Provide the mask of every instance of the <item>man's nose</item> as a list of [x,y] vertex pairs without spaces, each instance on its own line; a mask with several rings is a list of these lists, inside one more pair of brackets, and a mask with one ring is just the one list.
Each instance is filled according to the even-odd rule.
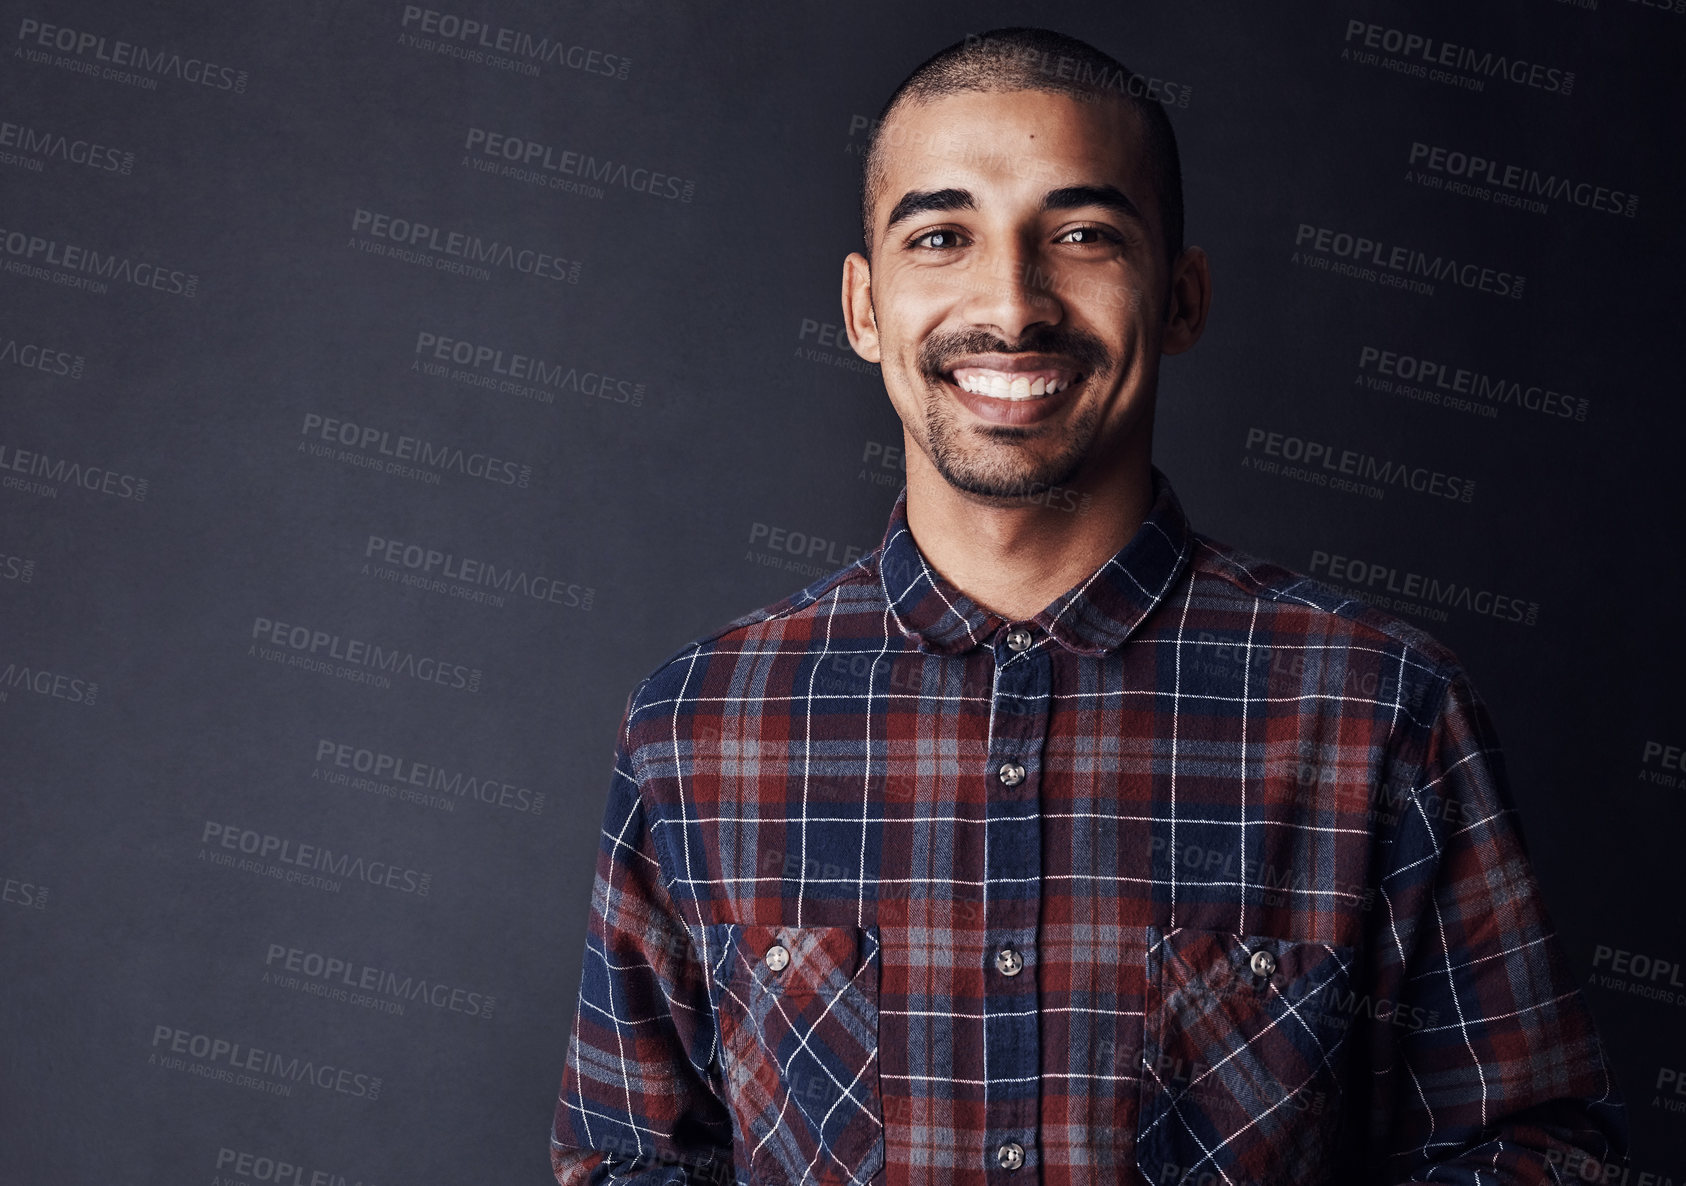
[[966,307],[967,320],[973,325],[994,330],[1004,341],[1017,342],[1032,325],[1057,324],[1063,319],[1063,306],[1055,290],[1055,278],[1044,266],[1044,260],[1034,243],[1016,239],[1002,242],[992,250],[986,250],[968,279],[971,289]]

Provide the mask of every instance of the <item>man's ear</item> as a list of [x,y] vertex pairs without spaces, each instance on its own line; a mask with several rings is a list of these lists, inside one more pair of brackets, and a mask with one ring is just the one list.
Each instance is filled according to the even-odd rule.
[[875,363],[881,362],[881,351],[871,288],[870,265],[866,258],[857,251],[847,256],[844,262],[841,294],[844,325],[851,346],[856,354],[867,361]]
[[1200,337],[1207,319],[1211,297],[1211,281],[1207,255],[1200,247],[1186,247],[1173,264],[1169,297],[1166,307],[1166,322],[1160,350],[1166,354],[1179,354],[1193,347]]

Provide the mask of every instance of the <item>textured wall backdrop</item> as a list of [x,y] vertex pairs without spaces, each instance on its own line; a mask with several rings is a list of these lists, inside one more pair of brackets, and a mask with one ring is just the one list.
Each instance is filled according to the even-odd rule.
[[[684,642],[873,548],[900,482],[900,431],[876,375],[840,337],[839,266],[855,239],[854,178],[869,118],[912,65],[965,33],[1030,19],[1091,39],[1151,78],[1182,139],[1191,239],[1212,253],[1217,296],[1205,341],[1164,371],[1157,455],[1200,529],[1365,596],[1435,632],[1463,657],[1493,707],[1546,897],[1618,1062],[1636,1136],[1632,1183],[1686,1180],[1686,942],[1678,906],[1686,784],[1679,569],[1685,0],[1248,4],[567,4],[496,0],[259,4],[4,0],[0,106],[0,1183],[292,1182],[400,1183],[547,1182],[546,1138],[572,1016],[614,731],[633,683]],[[1322,463],[1351,451],[1358,481]]]

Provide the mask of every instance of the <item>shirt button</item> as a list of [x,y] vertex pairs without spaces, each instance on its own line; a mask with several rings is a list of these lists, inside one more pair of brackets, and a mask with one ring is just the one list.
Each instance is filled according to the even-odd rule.
[[1022,970],[1023,964],[1023,956],[1011,947],[1004,947],[995,955],[995,966],[1003,975],[1014,976]]
[[1017,786],[1025,780],[1025,769],[1021,764],[1011,761],[1002,764],[998,770],[998,777],[1000,782],[1009,787]]
[[1005,1169],[1016,1170],[1024,1164],[1024,1149],[1021,1143],[1010,1141],[999,1145],[997,1152],[997,1159],[1000,1166]]
[[1018,653],[1026,650],[1032,645],[1032,636],[1030,631],[1022,626],[1018,626],[1009,630],[1006,636],[1006,645],[1011,651]]
[[772,971],[777,972],[786,967],[789,962],[789,953],[785,947],[777,943],[769,947],[765,955],[765,963]]
[[1264,948],[1259,948],[1252,953],[1250,960],[1250,968],[1257,976],[1268,977],[1272,975],[1276,967],[1276,958],[1270,951]]

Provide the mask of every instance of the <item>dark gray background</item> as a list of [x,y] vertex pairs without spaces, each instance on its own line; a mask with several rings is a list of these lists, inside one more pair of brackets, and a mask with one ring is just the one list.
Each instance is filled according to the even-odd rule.
[[[545,1182],[546,1138],[577,989],[591,874],[616,725],[632,685],[679,644],[876,546],[901,475],[876,459],[902,437],[876,375],[835,340],[840,259],[855,246],[854,188],[862,124],[918,60],[966,33],[1028,19],[1085,37],[1175,88],[1191,238],[1213,256],[1216,295],[1206,340],[1163,370],[1156,454],[1201,530],[1298,569],[1335,554],[1534,605],[1532,625],[1459,606],[1402,609],[1460,653],[1494,710],[1547,900],[1611,1047],[1633,1117],[1635,1181],[1686,1178],[1686,1116],[1666,1085],[1686,1076],[1686,956],[1678,903],[1684,787],[1679,590],[1682,12],[1644,3],[1192,5],[583,5],[437,0],[436,11],[625,61],[624,78],[548,61],[534,75],[413,46],[403,3],[234,5],[7,0],[0,16],[0,342],[0,779],[1,1182],[210,1183],[246,1153],[365,1183]],[[1301,223],[1526,276],[1521,300],[1442,283],[1420,295],[1294,261]],[[1392,487],[1378,500],[1250,469],[1252,427],[1475,480],[1468,504]],[[1569,95],[1489,77],[1478,91],[1343,58],[1354,19],[1575,73]],[[605,184],[601,196],[565,192],[465,166],[471,127],[519,136],[690,182],[688,202]],[[1504,404],[1492,418],[1357,384],[1368,345],[1584,399],[1584,420]],[[1542,213],[1420,185],[1408,157],[1418,141],[1638,197],[1630,217],[1551,198]],[[411,369],[424,332],[643,385],[640,405],[559,389],[549,403]],[[309,413],[531,467],[525,487],[442,471],[436,484],[302,452]],[[251,648],[260,617],[475,670],[477,691],[397,675],[385,689],[267,660]],[[576,260],[571,282],[496,268],[480,279],[364,251],[359,208]],[[556,600],[489,604],[389,581],[365,565],[371,535],[560,581]],[[210,823],[428,875],[427,895],[345,877],[336,892],[211,862]],[[449,794],[451,810],[327,780],[326,741],[545,796],[540,813]],[[218,1078],[231,1054],[193,1057],[193,1035],[363,1076],[361,1094],[259,1072],[252,1087]],[[113,279],[104,293],[66,286],[68,246],[197,277],[191,297]],[[151,87],[99,75],[99,49],[41,50],[31,20],[163,53]],[[336,981],[286,971],[278,947],[394,975],[369,1004],[319,994]],[[176,76],[173,56],[225,66],[228,90]],[[147,482],[144,501],[85,487],[107,470]],[[823,542],[811,562],[770,548],[774,529]],[[458,990],[457,1008],[403,997],[404,981]],[[127,169],[67,160],[71,143],[99,144]]]

